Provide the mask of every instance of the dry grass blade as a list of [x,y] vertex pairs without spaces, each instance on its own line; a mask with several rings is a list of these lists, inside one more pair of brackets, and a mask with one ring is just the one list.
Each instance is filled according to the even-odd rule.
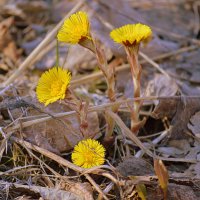
[[120,128],[122,129],[124,134],[129,138],[139,147],[146,153],[150,156],[153,157],[154,157],[153,153],[146,148],[142,143],[130,130],[124,123],[117,114],[116,114],[111,111],[107,111],[106,113],[112,117]]

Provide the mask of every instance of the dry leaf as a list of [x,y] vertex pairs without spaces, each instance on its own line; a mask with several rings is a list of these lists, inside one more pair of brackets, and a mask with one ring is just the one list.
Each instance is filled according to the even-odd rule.
[[153,167],[147,162],[144,159],[140,158],[136,158],[132,156],[128,158],[124,158],[124,161],[117,166],[117,169],[121,175],[126,176],[124,177],[133,176],[148,175],[153,174]]
[[164,147],[158,147],[158,152],[162,153],[165,156],[180,157],[182,154],[182,158],[184,156],[190,152],[191,148],[189,141],[190,140],[181,139],[179,140],[170,140],[168,144],[168,146]]
[[188,126],[188,127],[196,137],[200,138],[200,111],[198,112],[197,112],[191,117],[189,122],[187,126]]
[[167,200],[167,196],[168,182],[169,177],[168,172],[163,162],[161,161],[163,160],[159,160],[155,159],[154,162],[154,169],[156,174],[158,178],[159,184],[163,191],[164,195],[164,199]]
[[13,42],[9,42],[8,44],[3,50],[4,55],[11,59],[14,63],[16,63],[19,57],[20,52],[17,48],[15,43]]
[[178,89],[178,87],[175,81],[175,80],[170,78],[165,75],[161,74],[155,74],[154,78],[148,83],[147,90],[147,96],[173,96],[177,93]]
[[9,17],[11,18],[8,18],[4,20],[1,22],[0,23],[0,51],[1,51],[6,47],[8,43],[12,41],[12,39],[11,35],[9,31],[9,29],[13,23],[14,21],[13,17]]
[[[73,148],[79,141],[83,139],[82,135],[80,131],[80,126],[78,120],[76,116],[72,116],[68,117],[63,117],[58,120],[54,119],[52,119],[46,122],[40,123],[31,127],[25,129],[24,134],[25,138],[38,145],[51,151],[57,152],[61,152],[69,150]],[[97,113],[93,112],[88,114],[88,130],[90,134],[94,136],[95,135],[97,136],[99,132],[99,124],[98,117]],[[52,104],[47,107],[39,106],[39,104],[35,104],[39,107],[46,112],[51,114],[61,112],[65,112],[70,111],[68,107],[58,103],[53,103],[55,104]],[[28,113],[32,116],[33,115],[38,114],[38,112],[34,110],[33,110]]]
[[180,95],[180,99],[174,99],[169,97],[169,99],[160,100],[158,105],[155,108],[152,114],[152,117],[161,119],[165,117],[172,118],[171,122],[172,126],[170,137],[173,139],[183,139],[188,137],[188,135],[183,133],[188,133],[188,124],[192,116],[196,114],[200,109],[200,99],[198,98],[192,98],[181,96]]
[[0,52],[3,52],[3,54],[15,63],[18,59],[21,52],[22,51],[18,50],[15,42],[12,36],[11,37],[10,28],[12,26],[14,22],[14,18],[12,17],[10,17],[4,20],[0,23]]

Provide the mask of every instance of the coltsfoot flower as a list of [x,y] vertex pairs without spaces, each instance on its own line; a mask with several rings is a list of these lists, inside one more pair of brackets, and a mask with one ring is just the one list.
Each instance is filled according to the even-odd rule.
[[137,45],[141,42],[143,42],[145,43],[149,41],[150,40],[152,36],[152,32],[150,27],[146,25],[138,23],[136,24],[131,24],[125,25],[119,28],[117,28],[111,31],[110,36],[116,43],[124,44],[122,45],[129,46]]
[[57,37],[58,41],[72,44],[76,44],[84,40],[85,39],[89,39],[91,38],[90,33],[90,25],[87,14],[84,12],[80,11],[76,13],[71,15],[69,18],[64,21],[64,23],[58,32]]
[[105,161],[105,149],[98,141],[91,139],[86,139],[88,140],[83,140],[78,143],[74,148],[74,150],[71,157],[72,157],[72,159],[73,163],[84,168],[90,168],[96,166],[102,165]]
[[45,104],[45,106],[46,106],[51,103],[55,102],[60,99],[64,99],[66,94],[66,91],[70,83],[71,77],[71,73],[67,70],[64,69],[60,67],[54,67],[43,73],[38,82],[38,84],[36,90],[37,97],[39,101],[40,102]]

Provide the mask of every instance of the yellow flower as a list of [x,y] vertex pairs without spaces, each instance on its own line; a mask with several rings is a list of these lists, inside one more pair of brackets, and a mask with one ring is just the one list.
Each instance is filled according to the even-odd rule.
[[84,12],[81,11],[71,15],[68,19],[65,20],[57,35],[57,37],[58,41],[72,44],[76,44],[84,40],[85,39],[91,39],[90,34],[90,25],[87,14]]
[[125,25],[119,28],[115,29],[111,31],[110,36],[116,43],[120,43],[126,46],[130,46],[137,45],[141,42],[147,42],[151,39],[152,35],[152,32],[150,27],[146,25],[138,23],[136,24],[131,24]]
[[69,85],[71,79],[71,75],[69,71],[64,69],[60,67],[54,67],[43,73],[38,82],[38,84],[36,90],[37,97],[40,102],[45,104],[45,106],[56,101],[60,99],[64,99],[66,94],[66,91]]
[[78,143],[74,148],[74,152],[72,154],[72,159],[73,163],[84,168],[89,168],[103,164],[105,161],[105,149],[98,141],[91,139],[86,139],[88,140],[83,140]]

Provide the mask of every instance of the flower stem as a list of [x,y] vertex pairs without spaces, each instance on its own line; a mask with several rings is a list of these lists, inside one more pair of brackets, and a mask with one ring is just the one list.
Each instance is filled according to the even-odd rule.
[[[140,65],[138,61],[138,52],[139,46],[135,46],[135,47],[128,48],[130,47],[125,47],[126,52],[127,54],[127,58],[130,64],[132,78],[133,82],[134,92],[133,97],[136,98],[140,97],[141,79],[141,72],[142,70]],[[137,134],[139,130],[140,126],[139,114],[141,103],[140,101],[135,101],[132,107],[130,107],[131,109],[131,129],[133,133]]]
[[[78,44],[88,49],[94,53],[96,57],[99,67],[99,68],[102,72],[105,78],[107,85],[107,91],[108,97],[111,102],[115,102],[116,101],[115,86],[115,70],[113,67],[109,67],[107,63],[107,61],[104,49],[101,48],[99,43],[93,39],[89,40],[85,40]],[[112,136],[114,127],[115,124],[113,119],[111,117],[107,116],[106,117],[107,126],[106,133],[106,137],[108,137]],[[112,107],[111,108],[113,112],[117,112],[118,108],[118,105],[116,105]]]
[[57,40],[56,45],[56,66],[59,66],[59,43],[57,39],[56,42]]

